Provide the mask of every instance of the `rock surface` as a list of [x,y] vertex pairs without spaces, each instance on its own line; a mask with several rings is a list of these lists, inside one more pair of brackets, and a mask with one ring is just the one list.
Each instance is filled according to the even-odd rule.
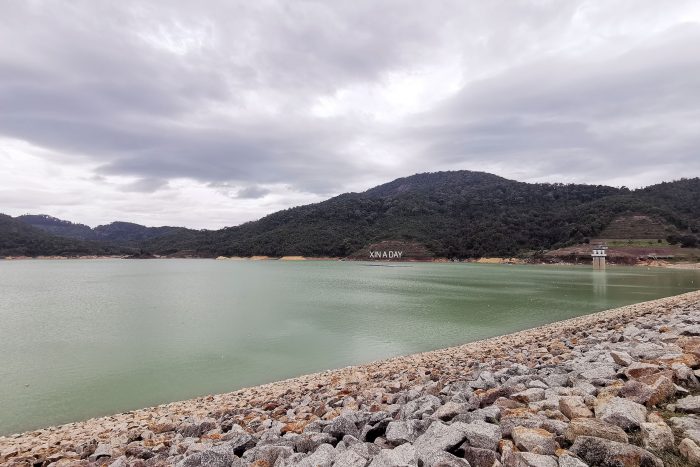
[[89,466],[142,467],[176,466],[277,467],[419,467],[508,467],[663,466],[661,459],[673,459],[674,465],[700,465],[700,296],[700,291],[603,312],[458,347],[315,374],[260,386],[0,438],[0,466]]

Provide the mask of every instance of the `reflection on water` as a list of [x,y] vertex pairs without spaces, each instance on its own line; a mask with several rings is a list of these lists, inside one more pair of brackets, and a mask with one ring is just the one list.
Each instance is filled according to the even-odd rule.
[[607,293],[607,270],[603,269],[599,270],[593,270],[592,273],[593,278],[592,282],[594,295],[598,297],[604,297]]
[[97,260],[89,261],[30,261],[0,262],[0,418],[0,434],[239,388],[311,372],[463,343],[608,308],[694,290],[700,272],[617,267],[595,272],[588,267],[413,263],[404,267],[366,267],[364,262],[233,262],[202,260],[169,260],[137,261]]

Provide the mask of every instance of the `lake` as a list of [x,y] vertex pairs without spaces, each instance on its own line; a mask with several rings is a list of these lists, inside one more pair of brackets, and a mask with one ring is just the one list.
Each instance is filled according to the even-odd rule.
[[592,312],[699,289],[700,271],[614,267],[601,272],[588,267],[466,264],[398,263],[389,267],[357,262],[320,261],[316,262],[184,260],[54,260],[0,261],[0,435],[154,405],[268,382],[317,371],[459,344]]

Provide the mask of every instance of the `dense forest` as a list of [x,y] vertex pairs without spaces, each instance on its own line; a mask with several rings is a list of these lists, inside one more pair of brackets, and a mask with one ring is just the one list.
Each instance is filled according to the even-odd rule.
[[11,256],[75,256],[98,255],[122,255],[134,253],[133,249],[101,242],[87,241],[79,239],[57,236],[32,226],[6,215],[0,214],[0,257]]
[[[638,190],[597,185],[530,183],[518,182],[482,172],[456,171],[419,174],[395,180],[361,193],[346,193],[323,202],[280,211],[253,222],[215,231],[198,231],[174,227],[151,228],[124,223],[109,224],[114,232],[126,231],[111,236],[87,233],[86,227],[43,229],[44,233],[68,236],[71,229],[76,231],[75,238],[126,248],[138,248],[146,252],[162,255],[186,255],[207,257],[264,255],[273,256],[295,255],[344,257],[382,240],[401,240],[423,245],[436,256],[462,258],[489,256],[509,256],[555,248],[582,242],[597,236],[617,217],[627,214],[641,214],[662,220],[667,227],[669,239],[686,243],[697,237],[700,226],[700,179],[696,178],[663,183]],[[4,233],[0,231],[0,255],[6,253]],[[41,224],[34,218],[33,227],[40,230]]]
[[16,219],[54,235],[83,240],[89,240],[109,242],[119,244],[137,246],[143,241],[167,235],[181,233],[190,229],[179,227],[150,227],[128,222],[116,222],[91,228],[86,225],[63,220],[47,215],[27,215],[17,216]]

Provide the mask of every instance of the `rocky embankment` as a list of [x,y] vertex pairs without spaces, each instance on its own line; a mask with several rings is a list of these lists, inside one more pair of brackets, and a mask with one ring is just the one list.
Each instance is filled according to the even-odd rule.
[[660,466],[700,465],[700,369],[700,291],[606,311],[468,345],[316,374],[230,393],[191,400],[0,438],[0,461],[3,465],[222,466],[345,466],[350,467],[453,466],[493,467]]

